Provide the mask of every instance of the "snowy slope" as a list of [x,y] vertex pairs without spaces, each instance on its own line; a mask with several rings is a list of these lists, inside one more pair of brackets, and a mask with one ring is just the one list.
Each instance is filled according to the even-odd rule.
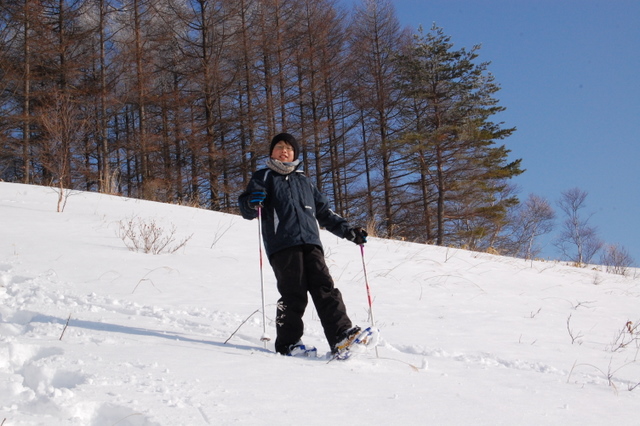
[[[262,333],[261,301],[256,222],[210,211],[90,193],[73,192],[63,213],[56,213],[57,193],[50,188],[0,182],[0,424],[7,425],[318,425],[325,424],[378,425],[638,425],[640,394],[639,334],[625,333],[627,321],[640,322],[640,280],[637,269],[627,278],[590,268],[580,269],[553,262],[531,262],[454,249],[374,239],[364,247],[375,312],[382,339],[378,352],[344,362],[283,357],[273,354],[273,340],[265,348],[259,339]],[[367,325],[368,309],[360,250],[351,243],[323,233],[328,264],[355,323]],[[158,223],[167,233],[174,224],[176,241],[192,238],[176,253],[155,255],[129,251],[117,234],[122,222],[134,218]],[[306,314],[305,343],[317,346],[322,355],[329,349],[312,306]],[[265,263],[268,333],[275,338],[273,320],[277,295],[270,267]]]

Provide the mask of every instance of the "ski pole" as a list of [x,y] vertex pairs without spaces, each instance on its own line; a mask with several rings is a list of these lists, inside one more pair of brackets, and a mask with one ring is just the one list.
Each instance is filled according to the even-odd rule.
[[261,203],[258,207],[258,225],[259,255],[260,275],[261,289],[262,309],[262,313],[263,333],[260,340],[264,342],[265,350],[267,347],[267,342],[271,340],[271,339],[266,330],[266,319],[265,302],[264,279],[263,271],[262,234],[262,206]]
[[[371,324],[372,328],[375,328],[375,322],[372,305],[372,301],[371,292],[368,279],[365,259],[364,244],[360,244],[360,248],[363,268],[364,277],[365,281],[368,302],[369,308],[369,317]],[[376,357],[379,357],[378,353],[378,349],[376,345],[375,349],[376,351]]]

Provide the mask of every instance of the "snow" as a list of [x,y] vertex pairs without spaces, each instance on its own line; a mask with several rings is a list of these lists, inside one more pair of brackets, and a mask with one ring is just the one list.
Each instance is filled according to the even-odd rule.
[[[273,353],[273,339],[263,348],[257,222],[206,210],[76,191],[70,194],[64,212],[56,213],[57,192],[50,188],[0,182],[0,422],[5,426],[30,425],[318,425],[322,424],[381,425],[554,425],[637,424],[640,395],[639,333],[625,332],[627,323],[640,321],[638,269],[625,277],[606,273],[598,268],[577,268],[558,262],[528,261],[455,249],[370,238],[364,251],[376,322],[381,331],[378,350],[347,361],[283,357]],[[368,326],[368,305],[360,249],[323,231],[327,262],[355,323]],[[117,233],[131,218],[156,222],[166,233],[174,224],[176,242],[191,237],[179,251],[155,255],[130,251]],[[312,305],[308,306],[304,343],[315,345],[323,356],[329,349]],[[275,279],[265,260],[267,333],[274,339]],[[630,344],[619,348],[620,334]]]

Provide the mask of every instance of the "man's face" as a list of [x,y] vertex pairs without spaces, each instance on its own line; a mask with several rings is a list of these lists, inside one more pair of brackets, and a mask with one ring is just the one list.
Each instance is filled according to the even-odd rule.
[[282,162],[292,162],[294,159],[294,149],[291,145],[284,141],[279,141],[274,147],[270,158],[276,159]]

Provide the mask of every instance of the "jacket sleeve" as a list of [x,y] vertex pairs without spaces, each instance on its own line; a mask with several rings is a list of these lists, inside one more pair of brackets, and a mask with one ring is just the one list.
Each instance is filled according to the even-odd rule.
[[252,177],[245,191],[240,195],[238,199],[238,203],[241,214],[243,218],[250,220],[257,218],[258,214],[257,210],[253,208],[249,205],[249,199],[252,192],[258,191],[262,191],[266,192],[266,190],[262,176],[264,174],[260,172],[256,172]]
[[313,185],[314,196],[316,205],[316,218],[321,226],[340,238],[345,238],[350,230],[350,226],[346,219],[345,219],[330,209],[328,201],[325,195],[324,195]]

